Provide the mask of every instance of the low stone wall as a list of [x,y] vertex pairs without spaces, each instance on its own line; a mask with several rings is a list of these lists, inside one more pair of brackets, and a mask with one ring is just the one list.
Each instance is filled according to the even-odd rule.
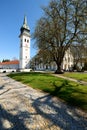
[[0,73],[12,72],[16,72],[16,69],[0,69]]
[[28,72],[32,71],[32,69],[20,69],[20,72]]

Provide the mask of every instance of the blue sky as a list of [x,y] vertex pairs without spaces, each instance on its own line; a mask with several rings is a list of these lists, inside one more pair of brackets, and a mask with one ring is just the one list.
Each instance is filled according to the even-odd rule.
[[[0,61],[2,61],[4,59],[8,59],[13,60],[11,59],[15,58],[19,59],[19,50],[20,38],[19,40],[20,29],[23,23],[24,15],[28,16],[27,17],[28,24],[30,28],[31,34],[35,31],[34,30],[37,20],[43,15],[43,12],[41,8],[43,6],[49,5],[48,4],[50,0],[0,0]],[[35,41],[31,39],[31,56],[32,58],[35,54],[37,50],[33,47],[34,42]]]

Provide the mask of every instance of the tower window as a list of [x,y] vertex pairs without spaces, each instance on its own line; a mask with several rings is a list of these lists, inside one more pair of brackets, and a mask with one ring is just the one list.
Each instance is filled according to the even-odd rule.
[[29,40],[27,40],[27,43],[29,43]]
[[27,55],[25,58],[27,59]]
[[26,38],[24,41],[26,42]]

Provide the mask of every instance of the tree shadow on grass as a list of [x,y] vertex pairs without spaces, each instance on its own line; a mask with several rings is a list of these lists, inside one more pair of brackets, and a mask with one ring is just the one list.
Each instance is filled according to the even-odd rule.
[[67,86],[68,85],[68,81],[66,80],[64,80],[62,84],[60,86],[55,83],[55,81],[53,82],[54,90],[52,93],[54,95],[56,95],[60,92],[62,88]]
[[66,80],[64,80],[64,81],[60,86],[55,83],[56,82],[53,83],[54,89],[54,90],[51,94],[55,96],[57,96],[64,100],[71,105],[79,107],[87,111],[87,100],[85,96],[84,97],[84,93],[86,96],[87,93],[86,92],[82,92],[82,90],[78,88],[78,85],[74,85],[70,84],[70,82]]

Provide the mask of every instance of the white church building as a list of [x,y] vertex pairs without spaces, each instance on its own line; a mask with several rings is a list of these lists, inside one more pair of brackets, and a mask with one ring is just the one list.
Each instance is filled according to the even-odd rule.
[[18,70],[19,69],[21,71],[29,71],[29,68],[30,64],[29,66],[30,58],[30,31],[29,27],[27,23],[27,19],[25,15],[23,24],[20,30],[20,36],[19,34],[20,42],[20,49],[19,60],[15,60],[6,62],[0,62],[0,70],[3,69],[13,69]]
[[20,34],[19,39],[20,37],[20,50],[19,63],[19,69],[21,70],[25,69],[29,69],[30,55],[30,31],[29,27],[27,23],[27,19],[25,15],[23,25],[20,30],[21,31]]

